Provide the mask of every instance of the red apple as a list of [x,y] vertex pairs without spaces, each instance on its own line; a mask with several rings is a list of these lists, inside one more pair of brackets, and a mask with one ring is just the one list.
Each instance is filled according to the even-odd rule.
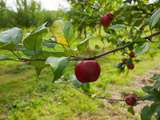
[[130,58],[135,58],[136,57],[135,52],[131,51],[129,54]]
[[133,94],[130,94],[126,96],[125,97],[124,99],[127,105],[132,106],[136,105],[137,101],[137,96]]
[[105,27],[109,27],[109,26],[111,23],[113,19],[113,14],[111,13],[109,13],[101,17],[101,24]]
[[131,70],[133,70],[135,66],[134,65],[132,62],[131,64],[127,64],[127,68]]
[[78,80],[83,83],[93,82],[97,80],[100,74],[100,65],[94,60],[85,60],[76,65],[75,69],[75,73]]

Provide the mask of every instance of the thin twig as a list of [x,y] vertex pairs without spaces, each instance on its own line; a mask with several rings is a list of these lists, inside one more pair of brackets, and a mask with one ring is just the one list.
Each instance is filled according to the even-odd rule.
[[122,99],[117,99],[104,97],[96,97],[94,98],[103,99],[109,101],[114,101],[119,102],[117,101],[122,101],[122,102],[126,100]]
[[160,34],[160,31],[156,32],[146,37],[143,38],[146,39],[150,40],[154,37]]
[[[97,96],[94,98],[100,99],[107,100],[107,101],[112,103],[113,102],[125,102],[125,99],[118,99],[105,97]],[[145,100],[139,97],[138,96],[136,101],[138,102],[139,101],[143,101]]]

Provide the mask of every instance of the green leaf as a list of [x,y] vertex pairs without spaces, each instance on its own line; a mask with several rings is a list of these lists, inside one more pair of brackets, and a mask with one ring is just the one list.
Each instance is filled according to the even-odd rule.
[[29,57],[31,57],[37,55],[42,54],[44,58],[47,58],[51,56],[58,57],[66,56],[66,53],[58,51],[53,51],[55,52],[49,51],[43,51],[45,50],[41,51],[36,51],[36,54],[35,51],[24,48],[23,48],[20,50],[24,53],[23,54]]
[[14,49],[18,48],[18,44],[21,42],[22,38],[22,32],[20,28],[15,27],[15,28],[10,29],[2,32],[0,34],[0,49],[11,50],[16,50]]
[[160,88],[160,81],[157,81],[156,83],[155,81],[154,88],[157,92],[157,99],[160,100],[160,92],[159,94]]
[[32,61],[31,59],[31,65],[34,66],[38,77],[40,74],[41,70],[47,66],[46,63],[45,63],[48,57],[53,56],[60,57],[66,55],[62,52],[55,52],[43,51],[39,51],[39,53],[32,55],[31,56]]
[[90,90],[90,84],[88,83],[85,83],[81,84],[81,89],[86,92],[89,92]]
[[[134,42],[136,42],[140,44],[142,44],[146,42],[146,39],[138,37],[135,37]],[[141,34],[140,33],[140,35],[141,35]]]
[[151,107],[147,106],[146,106],[142,109],[141,114],[141,120],[151,120],[152,116],[154,112],[155,111],[152,111]]
[[153,115],[155,114],[153,113],[159,112],[160,108],[160,102],[158,101],[159,102],[155,102],[150,105],[151,106],[146,106],[142,109],[141,114],[141,120],[151,120]]
[[[44,68],[48,65],[45,64],[45,61],[46,57],[44,55],[46,54],[42,53],[41,53],[34,55],[30,58],[33,60],[29,63],[33,66],[34,66],[34,67],[36,71],[37,76],[39,76],[43,68]],[[44,60],[37,60],[39,59],[44,59]],[[36,59],[36,60],[35,61],[35,59]]]
[[157,81],[160,81],[160,74],[154,74],[153,77],[150,78]]
[[16,50],[17,46],[16,48],[15,44],[11,43],[5,44],[2,45],[0,42],[0,49],[13,51]]
[[154,101],[156,99],[155,96],[149,95],[147,95],[143,97],[142,100]]
[[[155,101],[160,99],[160,97],[159,92],[155,89],[155,85],[154,87],[150,86],[146,86],[142,88],[144,92],[148,93],[150,95],[148,95],[142,98],[144,98],[144,100],[146,100]],[[158,86],[157,85],[157,87],[158,87]]]
[[86,40],[81,41],[79,45],[77,47],[79,51],[84,51],[88,48],[89,40],[92,38],[90,37],[88,38],[84,39]]
[[50,39],[51,40],[44,40],[43,42],[43,46],[44,46],[48,48],[54,48],[55,47],[57,43],[54,41]]
[[[25,48],[21,48],[20,50],[23,52],[24,55],[32,57],[31,56],[34,56],[35,55],[35,52],[33,50],[30,50]],[[38,52],[36,54],[38,54]],[[40,52],[40,51],[39,51]]]
[[0,59],[0,61],[6,60],[10,60],[11,59],[7,56],[2,56],[1,54]]
[[160,22],[160,8],[154,12],[150,19],[150,24],[151,28],[153,28],[158,24],[156,23]]
[[142,54],[143,54],[148,51],[151,45],[151,43],[147,42],[145,43],[144,44],[140,46],[136,46],[135,51],[137,55]]
[[151,86],[146,86],[142,88],[143,91],[150,94],[153,89],[153,87]]
[[126,26],[123,24],[116,24],[114,25],[113,25],[109,28],[112,29],[126,29]]
[[51,31],[51,32],[55,33],[53,34],[63,33],[64,25],[65,27],[65,22],[62,20],[58,20],[54,21],[54,22],[51,28],[50,27]]
[[64,35],[65,39],[69,40],[68,41],[72,40],[74,36],[74,32],[73,27],[71,23],[72,22],[66,22],[63,30]]
[[135,111],[134,111],[133,107],[129,107],[128,109],[128,113],[129,112],[133,115],[135,115]]
[[44,61],[31,61],[30,63],[33,67],[34,65],[34,67],[36,71],[36,75],[39,76],[42,70],[43,69],[47,66]]
[[64,52],[60,52],[56,51],[55,52],[49,51],[42,51],[41,55],[42,54],[43,54],[43,58],[47,58],[51,56],[56,57],[64,57],[65,55],[65,53]]
[[42,41],[44,33],[47,33],[46,23],[44,24],[38,28],[38,29],[34,31],[30,34],[24,39],[23,43],[25,47],[26,48],[30,50],[36,51],[36,52],[42,49]]
[[160,112],[160,101],[156,102],[155,102],[151,105],[152,109],[154,109],[155,112]]
[[82,84],[80,81],[78,81],[75,75],[71,75],[69,78],[69,79],[76,88],[80,88]]
[[59,79],[62,75],[69,62],[69,59],[66,57],[56,58],[58,57],[49,57],[46,62],[47,64],[51,64],[50,65],[53,69],[52,68],[54,76],[53,82],[54,81],[55,81]]

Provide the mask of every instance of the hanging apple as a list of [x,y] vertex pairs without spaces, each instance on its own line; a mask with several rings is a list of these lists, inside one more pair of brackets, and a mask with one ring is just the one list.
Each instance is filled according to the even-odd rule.
[[93,82],[97,80],[100,74],[100,65],[96,62],[98,61],[92,60],[86,60],[82,61],[76,65],[75,70],[75,74],[78,80],[83,83]]
[[107,28],[107,26],[108,28],[111,23],[113,19],[113,14],[111,13],[109,13],[101,17],[101,24],[105,27]]
[[135,106],[137,102],[137,96],[133,94],[128,94],[130,95],[125,96],[124,101],[125,99],[126,104],[130,106]]

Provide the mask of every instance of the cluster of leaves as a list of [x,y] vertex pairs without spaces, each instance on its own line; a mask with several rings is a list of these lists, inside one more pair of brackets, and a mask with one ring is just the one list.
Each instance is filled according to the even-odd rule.
[[[24,62],[31,65],[35,67],[37,75],[39,75],[41,71],[44,67],[48,66],[48,64],[54,68],[53,70],[52,68],[54,75],[54,80],[55,80],[59,79],[68,62],[68,58],[67,58],[65,53],[62,51],[53,50],[56,46],[56,41],[50,40],[46,40],[44,39],[47,33],[46,23],[45,23],[37,29],[30,33],[29,33],[24,37],[23,38],[22,30],[19,28],[13,28],[0,33],[0,49],[9,51],[15,56],[10,57],[8,56],[4,56],[4,55],[0,57],[0,60],[12,60]],[[48,49],[52,47],[52,51]]]
[[151,105],[147,105],[142,109],[141,114],[141,119],[144,120],[151,120],[153,116],[156,116],[157,120],[159,120],[160,118],[160,75],[158,74],[156,74],[150,79],[154,80],[154,84],[151,86],[147,86],[143,87],[143,91],[147,94],[143,99],[144,100],[151,101]]

